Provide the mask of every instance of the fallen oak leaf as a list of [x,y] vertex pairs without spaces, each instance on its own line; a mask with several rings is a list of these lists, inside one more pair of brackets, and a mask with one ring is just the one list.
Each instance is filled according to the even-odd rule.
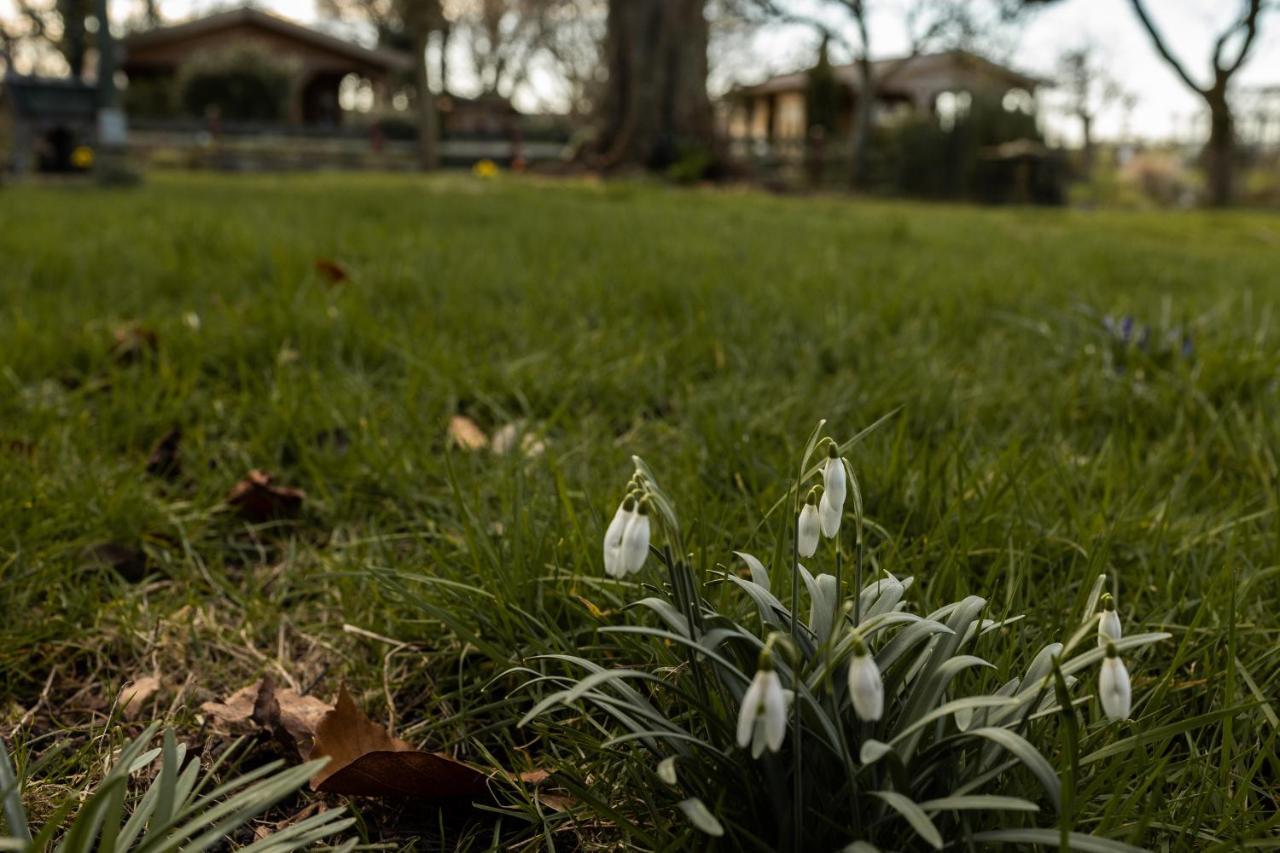
[[272,519],[297,515],[305,498],[305,492],[299,489],[273,485],[271,475],[254,468],[230,490],[226,500],[228,504],[236,508],[242,517],[252,522],[264,522]]
[[317,791],[358,796],[399,797],[434,800],[477,797],[487,793],[489,776],[482,771],[446,756],[417,750],[404,741],[390,735],[386,728],[371,721],[355,704],[344,686],[334,707],[319,723],[310,760],[326,757],[331,759],[311,780],[311,788]]
[[455,415],[451,418],[448,428],[448,436],[452,442],[462,449],[470,451],[485,449],[489,444],[489,438],[474,421],[464,415]]

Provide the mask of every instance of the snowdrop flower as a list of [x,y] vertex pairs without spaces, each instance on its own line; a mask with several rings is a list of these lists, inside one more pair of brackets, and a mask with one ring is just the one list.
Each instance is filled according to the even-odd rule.
[[854,638],[854,655],[851,661],[848,676],[849,690],[856,715],[859,719],[869,722],[879,721],[883,713],[884,690],[880,671],[865,645],[859,637]]
[[618,578],[625,576],[626,572],[622,562],[622,546],[624,533],[635,512],[637,500],[633,495],[628,495],[619,506],[606,531],[603,546],[603,557],[606,574],[611,577]]
[[1105,714],[1113,721],[1128,719],[1131,708],[1131,687],[1128,671],[1119,656],[1113,643],[1107,643],[1106,648],[1106,656],[1102,664],[1099,682],[1099,699]]
[[1121,639],[1122,635],[1121,625],[1113,598],[1109,593],[1102,596],[1103,612],[1099,624],[1098,637],[1099,645],[1104,647],[1109,643]]
[[758,758],[766,746],[772,752],[777,752],[785,739],[789,706],[791,698],[790,691],[785,691],[777,674],[773,669],[772,654],[766,645],[759,658],[759,669],[744,696],[740,707],[737,728],[737,744],[745,749],[750,744],[752,758]]
[[650,536],[649,501],[642,498],[626,524],[622,536],[620,550],[620,572],[625,573],[635,573],[641,570],[648,556]]
[[817,491],[816,486],[809,494],[805,504],[800,512],[798,521],[797,540],[798,553],[801,557],[809,558],[815,553],[819,543],[822,528],[819,516]]
[[847,493],[846,473],[843,460],[838,456],[837,448],[834,442],[828,445],[828,457],[823,470],[824,488],[818,511],[823,535],[833,539],[838,533]]

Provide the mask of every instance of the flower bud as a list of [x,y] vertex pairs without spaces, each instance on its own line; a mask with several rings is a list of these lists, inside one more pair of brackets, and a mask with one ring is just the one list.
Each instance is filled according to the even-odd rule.
[[1099,699],[1105,714],[1113,721],[1128,719],[1131,709],[1131,686],[1128,672],[1123,662],[1119,657],[1114,644],[1108,643],[1106,647],[1106,656],[1102,664],[1099,681]]

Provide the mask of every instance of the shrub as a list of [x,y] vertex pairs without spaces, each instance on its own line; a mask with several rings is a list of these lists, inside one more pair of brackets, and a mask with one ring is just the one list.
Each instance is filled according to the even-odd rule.
[[295,68],[263,49],[252,45],[243,45],[220,51],[199,54],[184,65],[176,83],[180,108],[192,116],[203,116],[216,112],[221,118],[238,121],[284,121],[288,116],[289,98],[295,76]]

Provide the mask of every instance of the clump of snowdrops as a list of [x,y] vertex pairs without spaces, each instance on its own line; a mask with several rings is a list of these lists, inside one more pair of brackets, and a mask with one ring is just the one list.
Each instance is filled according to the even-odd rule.
[[[675,503],[641,459],[602,541],[604,570],[613,578],[640,577],[649,593],[634,603],[657,614],[662,627],[631,624],[603,628],[618,644],[610,659],[637,650],[621,636],[643,640],[644,661],[626,668],[573,656],[555,656],[563,674],[537,673],[528,686],[544,693],[522,721],[566,719],[556,708],[582,708],[563,725],[604,732],[598,750],[623,752],[646,765],[655,789],[667,791],[693,832],[721,838],[735,848],[874,851],[965,843],[1055,844],[1088,841],[1096,849],[1130,850],[1125,844],[1081,836],[1058,824],[1063,783],[1034,742],[1038,730],[1054,717],[1096,699],[1106,720],[1121,721],[1131,713],[1131,686],[1121,655],[1170,635],[1153,632],[1125,637],[1111,597],[1101,598],[1106,576],[1097,577],[1073,635],[1037,650],[1023,672],[986,691],[981,673],[996,667],[977,653],[1018,640],[1011,627],[1020,617],[991,618],[988,602],[975,594],[922,615],[908,606],[917,578],[897,576],[867,556],[861,488],[845,455],[869,430],[842,445],[821,436],[822,424],[807,441],[792,489],[782,503],[793,521],[773,552],[783,560],[772,568],[746,552],[703,574],[685,547]],[[712,606],[711,597],[726,583],[735,589],[728,608]]]

